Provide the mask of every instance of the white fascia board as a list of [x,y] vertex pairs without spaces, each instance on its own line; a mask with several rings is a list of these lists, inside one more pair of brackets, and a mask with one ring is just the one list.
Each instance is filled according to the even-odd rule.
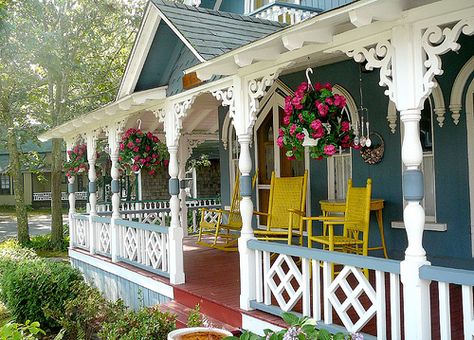
[[160,18],[157,10],[155,6],[149,3],[146,9],[143,21],[137,36],[135,43],[133,47],[118,91],[117,100],[132,93],[135,87],[151,46],[160,22]]
[[83,133],[92,130],[103,127],[109,124],[113,121],[120,120],[137,112],[159,105],[166,97],[166,92],[167,86],[161,87],[140,92],[129,95],[95,110],[85,115],[79,117],[63,124],[40,135],[39,138],[42,142],[54,138],[60,138],[71,137],[71,134]]
[[191,51],[201,63],[206,61],[205,60],[190,43],[182,34],[162,12],[154,5],[153,6],[156,10],[161,18],[172,30],[179,38]]

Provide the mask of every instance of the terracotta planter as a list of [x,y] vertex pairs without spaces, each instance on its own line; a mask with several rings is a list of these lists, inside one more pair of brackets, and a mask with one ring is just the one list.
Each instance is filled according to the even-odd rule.
[[222,329],[214,328],[198,327],[189,328],[179,329],[173,331],[168,334],[168,340],[219,340],[232,335],[232,333],[228,331]]

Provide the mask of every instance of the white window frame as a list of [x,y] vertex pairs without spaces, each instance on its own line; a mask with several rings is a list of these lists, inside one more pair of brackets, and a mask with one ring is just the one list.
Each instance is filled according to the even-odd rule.
[[[12,193],[12,183],[11,178],[9,175],[5,174],[0,174],[0,189],[1,191],[6,190],[4,191],[8,190],[8,194],[1,194],[4,195],[11,195]],[[4,183],[5,184],[8,183],[8,187],[4,187]]]

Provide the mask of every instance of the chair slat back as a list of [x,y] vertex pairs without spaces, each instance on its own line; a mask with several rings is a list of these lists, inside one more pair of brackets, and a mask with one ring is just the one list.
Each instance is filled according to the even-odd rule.
[[[230,211],[227,224],[233,226],[242,226],[242,221],[240,213],[240,203],[241,199],[240,190],[240,176],[241,175],[237,174],[233,189],[233,193]],[[252,183],[252,188],[254,188],[258,174],[258,168],[253,176]]]
[[[288,229],[289,214],[288,209],[296,209],[305,212],[306,202],[307,176],[307,170],[303,176],[291,177],[276,177],[274,171],[272,175],[269,202],[269,216],[267,219],[267,230],[274,229]],[[293,226],[295,227],[299,225],[300,217],[295,214],[293,221]]]
[[370,178],[367,181],[366,187],[353,187],[351,178],[348,182],[348,188],[346,202],[345,221],[357,221],[360,223],[346,225],[344,229],[344,233],[347,237],[350,233],[351,236],[356,235],[360,232],[364,233],[364,238],[368,234],[370,218],[370,206],[372,182]]

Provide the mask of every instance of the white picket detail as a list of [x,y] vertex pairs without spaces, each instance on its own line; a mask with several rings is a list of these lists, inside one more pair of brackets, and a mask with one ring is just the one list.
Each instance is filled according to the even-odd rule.
[[72,237],[73,241],[73,246],[89,250],[89,243],[90,239],[89,232],[90,228],[89,227],[89,217],[86,215],[74,214],[72,218],[74,219],[73,226],[73,233]]
[[473,286],[462,285],[462,297],[463,313],[464,335],[464,339],[472,339],[474,335],[474,318],[473,295]]
[[[391,327],[391,340],[401,340],[401,328],[400,307],[400,303],[390,303]],[[394,273],[390,273],[390,301],[400,301],[400,276]]]
[[95,237],[96,243],[95,250],[102,254],[107,255],[111,255],[111,228],[110,221],[108,222],[103,221],[103,222],[94,221],[95,225],[96,239]]
[[296,8],[290,8],[285,6],[285,4],[281,4],[277,5],[274,5],[259,12],[254,15],[258,18],[285,23],[295,24],[312,17],[318,13],[310,11]]

